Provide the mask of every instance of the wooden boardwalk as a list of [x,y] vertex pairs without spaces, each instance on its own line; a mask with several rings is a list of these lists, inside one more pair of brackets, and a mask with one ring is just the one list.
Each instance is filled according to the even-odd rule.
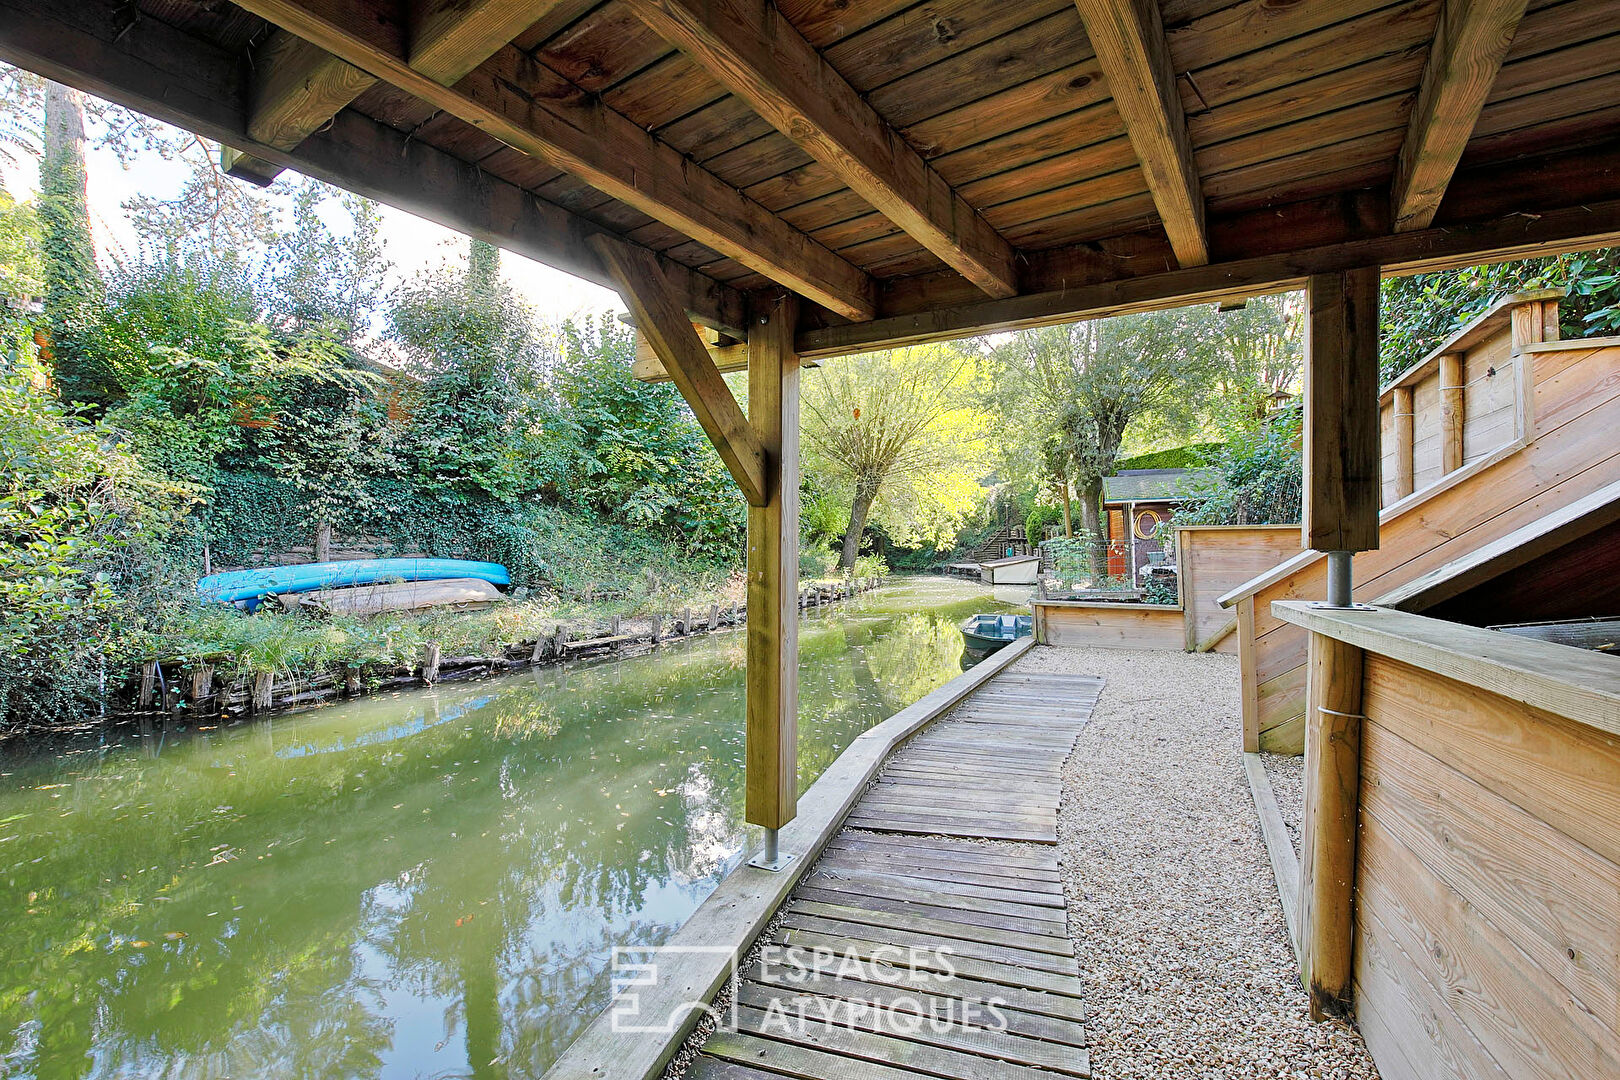
[[[895,754],[784,906],[761,954],[738,972],[736,1030],[716,1031],[685,1071],[694,1080],[899,1080],[917,1075],[952,1080],[1032,1080],[1090,1076],[1083,1002],[1055,849],[1061,767],[1101,691],[1101,679],[1011,672],[998,676]],[[790,965],[814,951],[835,958],[807,974]]]

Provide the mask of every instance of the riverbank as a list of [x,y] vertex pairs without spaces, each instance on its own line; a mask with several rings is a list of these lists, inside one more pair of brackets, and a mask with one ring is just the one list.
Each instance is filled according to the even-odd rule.
[[[202,617],[182,650],[151,661],[113,697],[113,711],[95,722],[180,714],[202,719],[225,719],[317,705],[336,699],[508,672],[533,666],[657,645],[664,640],[726,630],[746,624],[746,603],[735,598],[735,593],[663,612],[626,615],[613,604],[561,606],[516,600],[486,611],[337,619],[299,612],[244,616],[223,607]],[[836,603],[875,589],[886,579],[874,577],[811,582],[799,590],[801,611]]]

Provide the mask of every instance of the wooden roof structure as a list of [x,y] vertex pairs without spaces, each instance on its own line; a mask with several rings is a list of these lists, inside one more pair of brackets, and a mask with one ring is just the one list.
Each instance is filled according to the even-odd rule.
[[653,256],[692,319],[740,340],[751,292],[798,293],[798,353],[813,357],[1179,301],[1296,287],[1306,275],[1366,265],[1410,269],[1611,240],[1620,228],[1620,2],[1611,0],[514,0],[0,0],[0,57],[214,138],[235,149],[234,172],[263,180],[290,166],[603,284],[618,286],[590,237]]

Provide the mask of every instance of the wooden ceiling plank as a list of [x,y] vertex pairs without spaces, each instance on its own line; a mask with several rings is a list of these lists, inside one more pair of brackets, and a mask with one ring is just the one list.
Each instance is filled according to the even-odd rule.
[[[375,77],[299,37],[278,29],[254,55],[255,86],[248,131],[256,140],[290,150],[376,82]],[[401,27],[380,8],[374,18],[375,25],[398,37],[393,46],[402,52],[408,41],[408,63],[414,69],[445,84],[453,84],[513,38],[555,8],[562,0],[424,0],[410,8],[409,27]],[[261,183],[279,171],[248,157],[233,163],[232,174]]]
[[1395,232],[1424,229],[1432,222],[1514,38],[1526,7],[1526,0],[1445,0],[1404,141],[1398,156],[1391,196]]
[[475,126],[503,142],[573,174],[608,195],[663,222],[855,321],[873,316],[874,287],[870,277],[657,140],[592,96],[576,93],[557,100],[535,98],[519,92],[525,68],[539,65],[510,45],[451,88],[414,69],[361,21],[345,20],[340,14],[313,10],[297,0],[244,0],[241,6]]
[[1209,262],[1203,200],[1186,123],[1156,0],[1076,0],[1081,16],[1173,248],[1181,266],[1199,266]]
[[751,505],[764,506],[768,498],[765,457],[761,441],[734,398],[704,343],[676,301],[654,256],[601,237],[592,243],[619,283],[619,293],[631,310],[638,332],[650,344]]
[[810,155],[824,165],[904,231],[991,296],[1006,297],[1017,292],[1017,273],[1013,249],[938,175],[816,51],[771,4],[733,0],[626,0],[639,16]]

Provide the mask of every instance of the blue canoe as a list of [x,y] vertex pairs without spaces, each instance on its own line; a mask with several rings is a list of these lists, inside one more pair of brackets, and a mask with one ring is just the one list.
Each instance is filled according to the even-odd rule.
[[510,585],[510,577],[506,567],[498,563],[434,558],[401,558],[311,563],[259,569],[232,571],[208,576],[198,582],[198,592],[206,598],[229,603],[244,601],[254,602],[267,596],[294,594],[339,587],[401,581],[407,582],[473,578],[498,586]]

